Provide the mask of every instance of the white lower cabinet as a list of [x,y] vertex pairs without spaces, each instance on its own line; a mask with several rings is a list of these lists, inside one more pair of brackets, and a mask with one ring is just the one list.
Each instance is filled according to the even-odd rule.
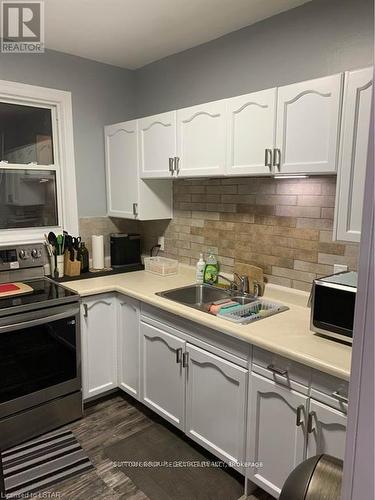
[[246,399],[248,372],[247,370],[206,351],[187,343],[186,349],[187,357],[186,406],[186,418],[185,431],[187,435],[217,456],[227,462],[244,462],[244,442],[246,419]]
[[83,298],[81,318],[82,352],[83,384],[83,398],[87,399],[100,394],[117,387],[116,332],[117,334],[116,307],[116,299],[114,295],[106,294]]
[[306,415],[306,405],[308,397],[290,389],[281,386],[274,382],[252,372],[250,380],[250,406],[248,432],[249,436],[249,447],[247,457],[247,462],[260,462],[262,467],[248,467],[248,478],[270,494],[276,497],[280,494],[281,489],[288,475],[304,458],[305,449]]
[[185,383],[185,371],[182,365],[183,352],[185,348],[185,342],[179,338],[151,325],[141,322],[142,348],[142,392],[141,401],[178,428],[183,429],[184,425]]
[[140,305],[137,300],[121,295],[117,299],[118,324],[117,335],[117,350],[118,372],[118,387],[137,399],[139,399],[140,355]]
[[307,458],[318,454],[325,453],[334,456],[343,460],[345,452],[345,438],[347,422],[347,418],[346,414],[336,410],[320,402],[311,399],[309,409],[309,418],[307,444]]

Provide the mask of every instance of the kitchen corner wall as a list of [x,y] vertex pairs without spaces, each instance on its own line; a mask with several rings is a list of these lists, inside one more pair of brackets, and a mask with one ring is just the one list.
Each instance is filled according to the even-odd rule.
[[206,253],[210,248],[217,255],[223,271],[232,272],[238,263],[247,263],[262,267],[269,282],[308,291],[314,278],[332,273],[334,263],[348,265],[349,269],[357,269],[358,244],[343,244],[332,241],[336,177],[312,177],[305,179],[237,178],[184,180],[174,180],[174,217],[172,221],[141,222],[140,229],[148,237],[143,241],[147,249],[157,242],[157,235],[165,235],[165,256],[176,258],[181,262],[195,265],[200,253]]

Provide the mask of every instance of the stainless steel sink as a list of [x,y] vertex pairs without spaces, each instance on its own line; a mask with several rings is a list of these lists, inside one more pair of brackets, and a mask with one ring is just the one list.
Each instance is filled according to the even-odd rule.
[[255,300],[255,297],[249,296],[232,295],[234,293],[211,285],[201,284],[196,284],[188,286],[169,290],[162,292],[158,292],[157,295],[182,304],[201,310],[208,312],[209,307],[212,303],[222,299],[226,299],[230,298],[235,301],[240,303],[241,305],[249,303]]

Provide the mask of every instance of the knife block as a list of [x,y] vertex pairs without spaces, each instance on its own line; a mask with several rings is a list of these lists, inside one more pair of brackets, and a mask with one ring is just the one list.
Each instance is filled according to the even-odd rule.
[[71,277],[75,276],[79,276],[81,271],[81,262],[77,260],[71,261],[70,259],[70,255],[69,251],[66,251],[64,255],[64,274]]

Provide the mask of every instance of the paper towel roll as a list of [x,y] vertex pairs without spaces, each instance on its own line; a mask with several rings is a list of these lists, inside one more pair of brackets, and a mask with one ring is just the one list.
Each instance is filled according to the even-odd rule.
[[103,235],[93,235],[92,238],[92,265],[93,269],[103,269],[104,267],[104,244]]

